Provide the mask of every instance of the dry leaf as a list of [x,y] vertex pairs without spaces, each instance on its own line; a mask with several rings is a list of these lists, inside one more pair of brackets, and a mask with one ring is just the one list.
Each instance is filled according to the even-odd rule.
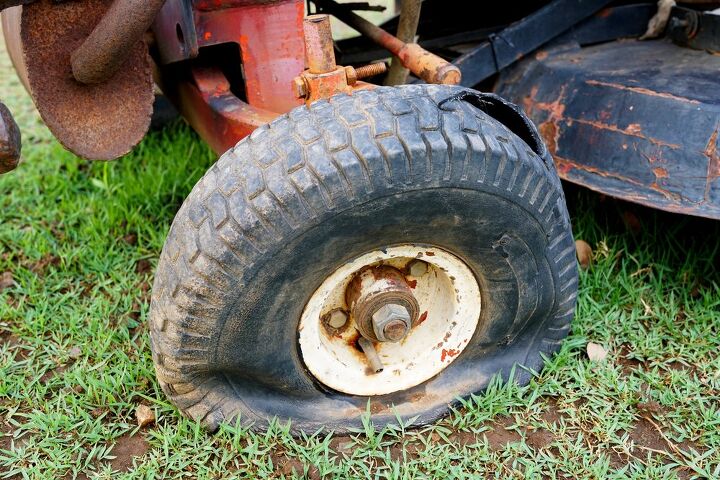
[[4,290],[4,289],[12,287],[15,283],[12,273],[13,272],[7,271],[1,274],[0,277],[0,291]]
[[607,351],[600,345],[595,343],[589,342],[586,348],[587,354],[589,359],[594,362],[600,362],[604,360],[607,356]]
[[68,356],[72,359],[79,359],[82,354],[82,352],[80,348],[76,346],[73,346],[68,352]]
[[588,243],[583,240],[576,240],[575,244],[576,248],[576,253],[578,261],[580,265],[583,269],[587,269],[592,262],[592,249]]
[[143,427],[152,423],[155,421],[155,415],[153,410],[149,407],[145,405],[139,405],[136,409],[136,417],[137,423],[139,427]]

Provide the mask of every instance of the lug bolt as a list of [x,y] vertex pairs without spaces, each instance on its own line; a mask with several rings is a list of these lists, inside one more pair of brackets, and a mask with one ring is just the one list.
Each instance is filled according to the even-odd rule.
[[335,329],[339,329],[344,327],[347,322],[348,316],[346,312],[342,310],[338,309],[332,311],[327,318],[326,323],[331,327]]
[[423,261],[419,260],[414,260],[410,263],[408,271],[410,275],[416,278],[420,277],[424,275],[428,272],[429,267],[427,263]]

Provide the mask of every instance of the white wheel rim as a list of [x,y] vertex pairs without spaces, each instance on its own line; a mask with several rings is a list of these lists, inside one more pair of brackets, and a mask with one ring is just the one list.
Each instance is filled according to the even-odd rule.
[[[480,289],[476,278],[463,261],[446,251],[436,247],[401,245],[367,253],[343,265],[330,275],[312,295],[303,312],[299,327],[299,346],[305,365],[318,381],[331,388],[344,393],[363,396],[382,395],[411,388],[435,376],[455,360],[466,347],[476,331],[481,311]],[[355,274],[368,265],[386,264],[401,269],[414,259],[420,259],[428,264],[428,272],[418,278],[407,276],[420,307],[420,320],[403,341],[396,343],[380,342],[375,346],[385,368],[381,373],[371,373],[364,355],[353,345],[358,336],[351,314],[347,328],[340,333],[330,334],[320,318],[337,308],[347,309],[345,302],[345,289]]]

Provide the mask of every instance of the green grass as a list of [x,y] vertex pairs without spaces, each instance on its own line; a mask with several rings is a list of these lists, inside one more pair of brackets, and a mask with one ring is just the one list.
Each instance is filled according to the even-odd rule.
[[[440,478],[720,478],[720,328],[719,223],[653,212],[571,188],[567,192],[577,238],[585,238],[594,248],[594,266],[581,274],[579,305],[572,333],[561,349],[527,388],[497,382],[483,395],[474,397],[447,419],[426,427],[399,426],[376,431],[366,415],[364,430],[338,439],[325,432],[295,440],[288,434],[288,425],[276,424],[267,433],[256,434],[228,425],[209,435],[167,403],[154,378],[146,327],[152,273],[173,215],[198,178],[214,160],[214,155],[181,123],[150,135],[131,155],[112,163],[88,163],[64,151],[39,123],[31,105],[0,54],[1,98],[16,112],[24,130],[24,163],[13,173],[0,177],[0,274],[11,275],[15,283],[0,294],[0,478],[236,478],[241,477]],[[138,404],[150,405],[158,417],[155,424],[138,430],[133,415]],[[588,340],[603,345],[609,352],[605,362],[591,363],[584,352]]]

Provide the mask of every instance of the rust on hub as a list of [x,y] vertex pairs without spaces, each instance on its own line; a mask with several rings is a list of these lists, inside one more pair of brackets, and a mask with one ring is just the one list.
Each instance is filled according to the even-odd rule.
[[408,324],[396,325],[392,320],[383,326],[383,332],[389,341],[398,341],[393,338],[403,338],[406,334],[408,329],[416,324],[419,316],[419,305],[413,294],[412,290],[401,271],[393,267],[383,265],[374,267],[368,267],[358,273],[350,282],[346,291],[346,303],[349,307],[356,324],[362,336],[374,342],[381,341],[374,327],[373,316],[380,310],[389,306],[393,308],[404,308],[408,317]]

